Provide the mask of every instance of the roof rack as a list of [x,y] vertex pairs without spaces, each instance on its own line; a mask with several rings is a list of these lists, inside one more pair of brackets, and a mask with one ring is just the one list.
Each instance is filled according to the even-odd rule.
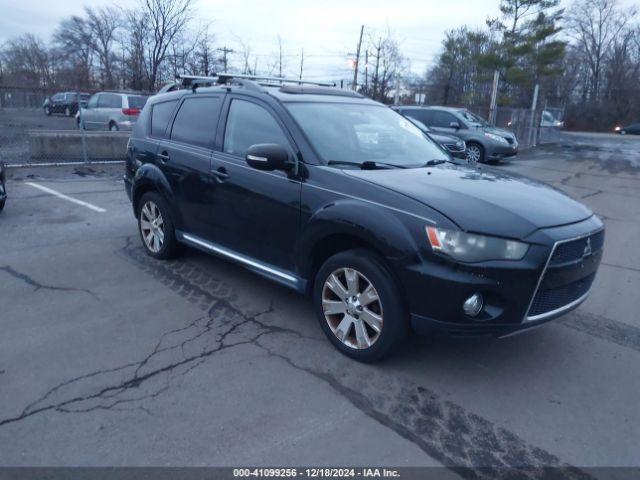
[[179,75],[176,79],[176,83],[167,85],[161,89],[161,93],[174,90],[178,88],[189,88],[196,89],[201,86],[225,85],[232,84],[238,84],[253,90],[261,90],[259,86],[280,86],[285,84],[310,85],[329,87],[336,87],[335,83],[325,82],[315,82],[298,79],[292,79],[280,77],[260,76],[229,73],[224,72],[220,73],[216,73],[211,76]]

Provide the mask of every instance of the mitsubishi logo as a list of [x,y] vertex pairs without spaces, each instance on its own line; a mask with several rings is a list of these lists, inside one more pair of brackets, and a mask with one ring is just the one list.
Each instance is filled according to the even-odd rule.
[[590,237],[589,239],[588,237],[586,243],[584,250],[583,251],[583,258],[588,256],[592,254],[592,250]]

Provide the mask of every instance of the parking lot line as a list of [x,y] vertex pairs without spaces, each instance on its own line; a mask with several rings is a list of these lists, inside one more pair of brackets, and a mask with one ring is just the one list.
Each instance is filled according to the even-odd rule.
[[106,212],[106,209],[96,206],[87,202],[82,201],[66,195],[44,186],[38,184],[33,182],[25,182],[26,184],[31,186],[44,192],[48,193],[57,197],[68,201],[85,207],[97,212],[102,213]]

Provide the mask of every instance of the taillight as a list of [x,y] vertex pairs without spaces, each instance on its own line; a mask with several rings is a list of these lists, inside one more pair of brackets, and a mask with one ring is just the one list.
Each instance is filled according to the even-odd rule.
[[122,111],[124,115],[131,116],[138,116],[140,113],[140,109],[136,108],[123,108]]

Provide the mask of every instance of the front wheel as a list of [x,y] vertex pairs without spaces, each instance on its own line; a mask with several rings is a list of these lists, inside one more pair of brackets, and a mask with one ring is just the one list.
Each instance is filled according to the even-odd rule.
[[484,151],[483,147],[479,144],[475,143],[467,143],[466,154],[467,162],[472,164],[476,163],[480,163],[484,161]]
[[402,342],[408,331],[408,316],[392,273],[380,257],[365,249],[356,249],[336,254],[328,259],[319,270],[314,283],[314,300],[317,317],[326,336],[336,348],[344,354],[358,361],[367,362],[374,362],[382,359],[389,354]]
[[66,109],[65,107],[65,116],[67,117],[71,117],[72,114],[70,109],[69,108],[68,106]]
[[45,115],[47,116],[51,116],[51,109],[49,107],[45,107],[44,110]]
[[139,203],[138,212],[138,223],[140,236],[146,253],[153,257],[161,259],[167,259],[173,257],[177,250],[177,242],[174,227],[168,205],[163,198],[157,192],[147,192],[142,197]]
[[4,209],[6,201],[6,198],[0,201],[0,211],[2,211]]

